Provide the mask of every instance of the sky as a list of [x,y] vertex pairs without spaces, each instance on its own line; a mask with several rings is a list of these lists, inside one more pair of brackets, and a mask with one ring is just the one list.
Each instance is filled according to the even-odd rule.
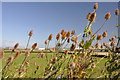
[[[49,34],[53,33],[53,38],[51,42],[50,41],[50,46],[51,48],[55,46],[56,38],[57,33],[64,29],[67,31],[75,29],[76,35],[77,35],[84,32],[84,30],[88,22],[87,18],[86,20],[86,15],[93,12],[93,7],[95,3],[93,2],[3,2],[2,5],[2,47],[13,47],[18,41],[19,45],[19,48],[25,48],[28,40],[28,35],[30,30],[34,30],[33,35],[31,38],[29,48],[31,48],[32,44],[36,42],[38,43],[38,48],[42,48],[45,46],[44,43],[47,38],[48,40]],[[104,23],[105,19],[105,15],[107,12],[111,12],[111,19],[107,21],[107,22],[103,28],[98,32],[98,34],[102,34],[106,29],[108,31],[108,35],[107,38],[102,40],[102,42],[108,42],[108,39],[114,36],[112,35],[115,33],[117,34],[118,29],[115,27],[116,23],[116,19],[115,12],[116,8],[118,8],[118,3],[116,2],[98,2],[98,8],[96,12],[96,18],[94,23],[92,23],[92,27],[93,33]],[[82,36],[79,37],[79,43],[82,37]],[[96,41],[92,44],[94,45],[94,44]]]

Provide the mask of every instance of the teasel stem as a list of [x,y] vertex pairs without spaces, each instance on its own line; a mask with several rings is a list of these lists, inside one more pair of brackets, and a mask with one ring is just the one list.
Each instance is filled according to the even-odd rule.
[[107,20],[105,20],[104,24],[93,34],[95,34],[104,26]]
[[31,36],[29,36],[28,42],[26,47],[26,51],[27,50],[30,40]]
[[68,44],[68,42],[64,47],[63,49],[65,49]]
[[[116,27],[118,24],[118,15],[116,15]],[[117,47],[119,44],[120,39],[118,39]],[[119,27],[118,26],[118,31],[119,32]],[[120,33],[118,33],[118,38],[119,36],[119,34]]]

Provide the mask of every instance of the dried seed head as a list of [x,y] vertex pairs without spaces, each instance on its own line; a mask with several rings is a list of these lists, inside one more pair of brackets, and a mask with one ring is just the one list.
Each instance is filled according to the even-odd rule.
[[18,58],[17,57],[19,54],[19,52],[17,51],[14,56],[14,58]]
[[103,48],[103,45],[101,45],[101,48]]
[[61,35],[63,35],[65,31],[65,30],[64,28],[61,32]]
[[95,3],[94,8],[94,9],[98,9],[98,3]]
[[55,48],[53,48],[53,52],[55,52]]
[[116,46],[113,46],[113,49],[111,50],[116,51]]
[[30,55],[30,51],[26,51],[25,56],[26,57],[28,57]]
[[61,56],[62,60],[64,57],[62,54]]
[[115,15],[119,15],[119,9],[117,8],[115,12]]
[[36,66],[36,62],[34,62],[34,66]]
[[71,39],[71,41],[75,42],[76,44],[78,41],[78,40],[77,36],[73,36]]
[[89,20],[90,22],[94,22],[95,21],[96,13],[95,11],[93,12],[92,13]]
[[112,41],[116,40],[115,39],[115,37],[112,37]]
[[89,31],[89,35],[92,35],[92,31]]
[[52,36],[54,35],[50,34],[48,40],[52,40]]
[[62,40],[64,40],[67,34],[66,30],[62,36]]
[[82,43],[80,41],[79,46],[80,47],[82,47]]
[[68,50],[65,50],[65,55],[69,54],[68,53]]
[[35,43],[32,45],[32,49],[35,49],[37,47],[37,43]]
[[97,36],[97,40],[102,40],[102,35],[98,34]]
[[75,47],[75,43],[72,43],[72,45],[70,49],[72,51],[74,51]]
[[89,20],[91,15],[89,12],[86,18]]
[[104,31],[102,35],[103,37],[107,37],[107,31]]
[[72,33],[70,34],[74,35],[75,34],[75,30],[72,30]]
[[37,71],[39,69],[39,65],[37,65]]
[[60,43],[58,41],[57,46],[60,46]]
[[68,31],[67,36],[66,34],[67,38],[70,38],[71,31]]
[[48,40],[45,40],[45,44],[48,44]]
[[4,55],[4,51],[5,50],[1,49],[0,54],[0,59],[2,59]]
[[96,45],[96,49],[97,47],[98,49],[99,43],[96,43],[95,47]]
[[30,60],[26,60],[28,61],[25,61],[25,66],[27,66]]
[[56,37],[57,40],[60,40],[60,33],[58,33]]
[[112,38],[110,38],[109,41],[112,41]]
[[19,45],[19,43],[16,43],[14,47],[14,51]]
[[114,42],[111,42],[110,46],[114,46]]
[[111,15],[111,13],[109,12],[105,15],[105,19],[108,20],[110,19]]
[[29,33],[30,38],[33,34],[33,30],[32,29]]
[[90,41],[86,40],[85,43],[88,43]]
[[7,64],[10,64],[8,63],[12,62],[13,58],[14,57],[10,56],[9,57],[7,60]]
[[69,44],[71,41],[69,37],[67,41]]

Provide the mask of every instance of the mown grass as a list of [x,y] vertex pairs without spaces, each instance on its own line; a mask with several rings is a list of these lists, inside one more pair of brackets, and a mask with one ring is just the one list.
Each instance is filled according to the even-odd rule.
[[[38,58],[38,54],[36,53],[31,53],[27,60],[28,60],[32,58],[34,59],[30,60],[29,65],[27,67],[26,74],[23,75],[23,77],[28,76],[28,75],[32,78],[37,78],[39,76],[41,79],[43,72],[43,68],[46,67],[47,60],[46,60],[45,56],[42,58]],[[14,61],[12,65],[11,67],[10,65],[10,68],[7,73],[6,76],[7,74],[7,76],[15,73],[18,71],[14,71],[19,68],[21,64],[24,59],[25,55],[24,57],[25,54],[23,53],[17,57]],[[102,59],[98,65],[97,63],[97,66],[92,73],[91,71],[90,74],[92,74],[92,78],[95,78],[101,75],[102,75],[101,72],[102,69],[105,63],[105,59],[106,60],[104,57],[103,61]],[[4,57],[2,61],[2,67],[4,67],[6,63],[7,58],[9,57],[10,53],[5,53]],[[36,69],[37,65],[41,66],[40,67],[40,68],[35,75],[34,72]],[[47,53],[48,57],[49,60],[50,58],[52,54],[53,53]],[[100,59],[100,57],[97,57],[98,62]],[[34,62],[36,62],[36,66],[34,66]],[[64,75],[67,75],[65,71]],[[63,68],[65,65],[62,65]],[[13,56],[15,55],[13,54],[12,54]],[[70,53],[69,55],[71,55]],[[36,58],[33,58],[34,57]]]

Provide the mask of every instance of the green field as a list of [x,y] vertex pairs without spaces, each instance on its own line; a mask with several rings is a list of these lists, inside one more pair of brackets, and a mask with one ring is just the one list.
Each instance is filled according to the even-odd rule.
[[[43,69],[46,65],[47,62],[45,56],[42,58],[38,58],[38,57],[37,53],[31,53],[29,57],[26,59],[28,60],[32,58],[32,57],[36,57],[34,58],[32,60],[31,59],[27,68],[28,68],[28,70],[26,70],[26,74],[22,77],[28,76],[28,74],[31,78],[35,78],[39,76],[41,79],[42,75],[41,74],[43,73]],[[20,65],[24,59],[26,57],[24,55],[26,54],[23,53],[17,57],[14,61],[12,65],[11,67],[10,65],[10,68],[7,73],[6,75],[10,75],[17,72],[18,71],[14,71],[20,67]],[[101,70],[103,67],[106,59],[105,58],[102,60],[101,61],[98,65],[97,63],[97,66],[92,73],[89,74],[92,74],[92,77],[95,78],[101,75]],[[4,57],[2,61],[2,67],[4,67],[6,63],[7,58],[9,57],[10,53],[5,53]],[[40,68],[35,75],[34,72],[36,69],[37,65],[41,66],[40,67]],[[53,53],[47,53],[48,55],[49,60],[50,58],[52,54]],[[99,62],[100,57],[97,57],[97,58]],[[36,62],[36,66],[34,66],[34,62]],[[65,72],[64,76],[66,74]],[[69,55],[71,55],[70,53]],[[65,66],[64,64],[63,66]],[[14,57],[14,54],[13,55]]]

